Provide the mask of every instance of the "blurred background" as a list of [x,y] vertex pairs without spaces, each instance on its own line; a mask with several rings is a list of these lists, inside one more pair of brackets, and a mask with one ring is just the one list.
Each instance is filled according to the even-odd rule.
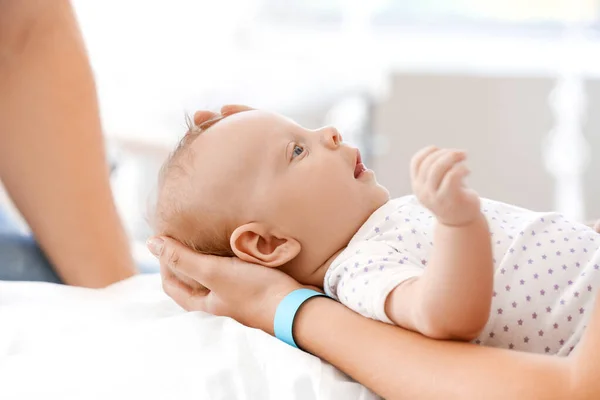
[[110,0],[99,2],[75,0],[76,7],[97,80],[105,132],[113,166],[113,191],[131,237],[144,241],[149,232],[145,216],[161,163],[185,131],[184,114],[199,109],[219,109],[223,103],[240,103],[280,112],[313,129],[331,123],[341,130],[345,139],[360,146],[367,162],[394,197],[410,193],[407,167],[412,153],[429,144],[467,149],[472,175],[469,182],[483,196],[538,210],[556,209],[576,219],[600,217],[600,183],[596,177],[600,165],[600,0],[353,0],[174,0],[170,1]]

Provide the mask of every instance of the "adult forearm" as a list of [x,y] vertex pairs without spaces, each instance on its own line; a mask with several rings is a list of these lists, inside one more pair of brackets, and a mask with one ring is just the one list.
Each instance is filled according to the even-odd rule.
[[596,219],[598,220],[588,221],[585,224],[596,231],[600,233],[600,219]]
[[3,15],[0,30],[0,130],[0,178],[63,280],[69,284],[100,287],[130,276],[135,273],[128,246],[128,242],[113,202],[106,163],[94,83],[87,57],[73,12],[68,1],[0,1]]
[[307,302],[300,310],[295,322],[294,337],[301,348],[326,360],[385,398],[390,399],[511,399],[523,398],[556,399],[574,398],[571,394],[573,390],[570,380],[570,360],[483,347],[459,342],[436,341],[402,329],[362,317],[334,301],[322,298],[316,298]]
[[424,324],[436,331],[444,337],[471,338],[480,331],[488,320],[493,288],[493,259],[488,225],[484,217],[482,215],[467,226],[455,227],[438,224],[435,228],[433,253],[425,272],[418,282],[420,286],[419,294],[421,314],[425,320]]
[[[588,327],[574,354],[566,358],[534,354],[479,346],[467,343],[436,340],[361,316],[337,302],[323,297],[309,299],[299,310],[294,321],[294,340],[301,348],[329,362],[361,383],[388,399],[600,399],[600,309],[597,304],[592,313]],[[198,254],[170,238],[155,238],[149,248],[160,258],[163,286],[167,294],[186,310],[200,311],[229,316],[244,324],[273,334],[273,319],[281,298],[301,286],[280,271],[232,259]],[[184,275],[207,287],[210,291],[197,291],[182,283],[173,272]]]

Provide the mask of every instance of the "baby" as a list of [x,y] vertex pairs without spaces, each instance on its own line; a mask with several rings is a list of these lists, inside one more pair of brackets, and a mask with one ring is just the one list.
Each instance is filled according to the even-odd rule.
[[471,340],[475,343],[531,352],[566,355],[574,348],[585,328],[600,275],[600,236],[589,228],[554,213],[539,213],[481,198],[463,183],[467,173],[465,152],[429,147],[417,153],[410,164],[414,195],[390,200],[388,191],[376,182],[374,173],[363,165],[359,151],[343,142],[340,133],[332,126],[310,131],[277,114],[245,108],[224,108],[220,117],[192,126],[161,170],[154,226],[158,234],[170,236],[200,252],[223,256],[236,256],[243,260],[283,271],[304,284],[323,288],[326,294],[362,315],[406,328],[433,338]]

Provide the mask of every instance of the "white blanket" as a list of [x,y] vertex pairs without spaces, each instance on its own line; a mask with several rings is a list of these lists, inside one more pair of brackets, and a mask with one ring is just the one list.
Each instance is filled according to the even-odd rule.
[[294,349],[262,332],[244,327],[230,319],[211,316],[200,312],[186,313],[162,292],[159,275],[137,276],[102,290],[83,289],[44,283],[14,282],[0,282],[0,399],[258,399],[262,400],[273,399],[375,399],[373,394],[318,358]]

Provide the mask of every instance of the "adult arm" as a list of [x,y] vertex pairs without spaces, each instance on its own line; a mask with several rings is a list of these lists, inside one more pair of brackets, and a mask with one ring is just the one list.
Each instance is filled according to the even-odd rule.
[[108,167],[106,162],[94,81],[80,32],[70,2],[65,0],[46,1],[42,0],[0,0],[0,178],[17,207],[25,218],[41,246],[65,283],[79,286],[101,287],[131,276],[136,272],[131,258],[127,239],[116,210],[110,189]]
[[[295,341],[305,350],[327,361],[385,398],[394,399],[434,398],[455,399],[507,398],[580,399],[598,398],[600,394],[600,307],[596,307],[585,335],[575,352],[568,359],[478,346],[462,342],[436,341],[402,329],[365,318],[329,299],[315,298],[310,300],[299,310],[294,327]],[[221,258],[197,254],[179,243],[167,238],[149,243],[151,250],[159,255],[164,289],[178,304],[188,310],[202,310],[213,314],[229,316],[248,326],[273,334],[273,317],[280,300],[288,293],[301,286],[290,277],[276,270],[242,262],[237,259]],[[193,289],[179,281],[173,271],[200,283],[209,289]]]
[[[577,391],[573,385],[573,360],[556,358],[479,346],[463,342],[435,341],[424,336],[362,317],[350,311],[338,303],[323,298],[316,298],[306,303],[300,310],[294,325],[294,338],[301,348],[322,358],[385,398],[394,399],[506,399],[511,398],[568,399],[578,399]],[[589,382],[594,385],[596,394],[600,389],[594,381]]]
[[592,228],[597,232],[600,233],[600,218],[599,220],[591,221],[587,222],[586,225]]

